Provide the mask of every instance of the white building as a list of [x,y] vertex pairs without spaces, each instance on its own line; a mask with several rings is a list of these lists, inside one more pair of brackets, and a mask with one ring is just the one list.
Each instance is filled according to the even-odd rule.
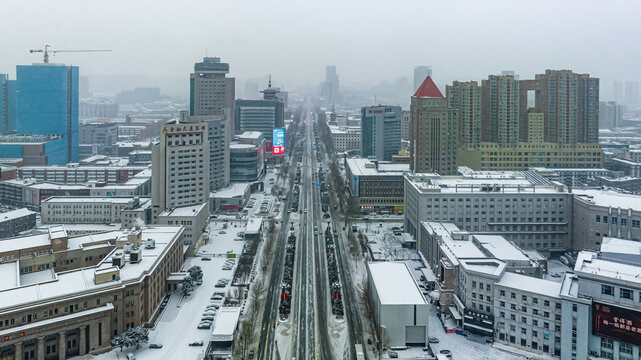
[[495,341],[530,352],[557,356],[561,356],[562,328],[562,302],[560,296],[562,283],[548,280],[533,278],[528,276],[506,272],[494,286],[494,311],[496,328]]
[[337,152],[344,152],[349,151],[360,150],[361,135],[360,128],[352,127],[343,127],[329,126],[330,132],[334,149]]
[[150,202],[150,198],[126,197],[72,197],[54,196],[42,201],[41,206],[41,215],[43,224],[50,224],[54,223],[63,224],[105,224],[120,223],[122,219],[122,211],[128,209],[134,209],[145,205]]
[[210,151],[208,136],[208,126],[203,122],[197,122],[173,120],[162,126],[159,142],[154,143],[152,147],[152,169],[154,181],[152,183],[152,197],[154,221],[157,221],[157,215],[168,209],[205,203],[209,201],[210,187],[209,175]]
[[572,195],[567,192],[562,184],[551,183],[530,173],[503,171],[467,171],[459,176],[441,176],[437,174],[406,174],[404,191],[405,223],[405,230],[417,238],[421,238],[420,221],[451,222],[461,229],[478,234],[500,235],[525,249],[536,249],[548,251],[557,251],[571,248],[572,216]]
[[346,175],[349,185],[349,189],[351,193],[355,198],[360,209],[363,210],[379,212],[382,211],[392,213],[403,210],[403,200],[404,182],[403,175],[410,170],[408,164],[394,164],[374,162],[370,160],[362,158],[350,158],[346,160]]
[[164,225],[181,225],[185,227],[184,236],[183,240],[186,245],[195,244],[200,240],[201,236],[207,227],[209,219],[209,203],[206,202],[201,204],[176,208],[165,211],[158,216],[158,223]]
[[428,305],[405,262],[376,262],[367,264],[368,280],[368,298],[370,299],[378,332],[385,346],[426,345],[428,336]]

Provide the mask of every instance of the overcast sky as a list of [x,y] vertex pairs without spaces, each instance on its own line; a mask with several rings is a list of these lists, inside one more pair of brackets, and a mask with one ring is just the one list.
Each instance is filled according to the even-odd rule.
[[567,68],[601,78],[603,90],[608,92],[613,80],[641,79],[641,1],[579,1],[553,0],[468,1],[336,0],[310,1],[246,0],[220,1],[122,1],[118,0],[102,1],[14,1],[0,0],[0,73],[8,73],[15,79],[15,65],[41,61],[40,55],[29,54],[28,49],[42,48],[45,43],[60,49],[112,49],[112,53],[58,54],[51,61],[79,65],[82,75],[136,74],[152,77],[186,78],[196,62],[206,54],[218,56],[230,63],[232,75],[244,79],[271,74],[279,81],[294,86],[317,83],[324,78],[324,65],[336,64],[342,84],[375,83],[404,76],[410,77],[413,65],[432,65],[435,80],[442,83],[454,80],[479,80],[502,70],[515,70],[524,80],[549,68]]

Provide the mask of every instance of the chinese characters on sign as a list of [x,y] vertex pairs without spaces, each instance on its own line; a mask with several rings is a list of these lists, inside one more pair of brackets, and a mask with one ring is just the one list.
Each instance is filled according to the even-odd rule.
[[641,313],[626,308],[593,302],[592,306],[593,322],[593,334],[599,336],[605,336],[617,340],[637,345],[641,345]]

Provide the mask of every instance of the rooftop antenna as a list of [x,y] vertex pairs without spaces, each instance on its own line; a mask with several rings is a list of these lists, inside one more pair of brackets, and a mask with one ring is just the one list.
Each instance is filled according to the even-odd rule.
[[268,88],[271,88],[271,74],[269,74],[269,77]]

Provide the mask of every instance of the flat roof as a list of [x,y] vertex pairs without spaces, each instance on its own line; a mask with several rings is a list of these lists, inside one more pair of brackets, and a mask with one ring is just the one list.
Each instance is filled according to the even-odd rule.
[[506,261],[520,261],[529,262],[530,258],[519,248],[514,244],[503,237],[499,235],[473,235],[473,238],[477,240],[482,248],[489,252],[490,256],[499,259]]
[[211,193],[211,197],[220,198],[239,198],[243,196],[247,190],[251,185],[251,183],[233,183],[228,187]]
[[637,286],[641,285],[641,266],[636,266],[598,258],[598,254],[596,252],[586,251],[581,251],[578,255],[574,270],[580,277],[582,273],[585,274],[596,275],[603,278],[609,278],[614,279],[617,281],[625,281],[636,284]]
[[42,203],[71,203],[75,202],[82,203],[102,203],[123,204],[127,204],[135,198],[133,197],[103,197],[81,196],[53,196],[42,201]]
[[262,223],[263,219],[261,218],[249,218],[247,222],[246,227],[245,233],[248,234],[255,234],[259,233]]
[[636,255],[641,255],[641,242],[637,241],[623,239],[610,237],[604,237],[601,244],[600,249],[601,253],[616,253]]
[[380,301],[384,305],[400,305],[425,304],[426,302],[411,274],[407,266],[404,262],[368,262],[368,267]]
[[492,276],[498,277],[504,273],[506,266],[506,262],[496,259],[485,258],[487,259],[459,259],[460,266],[469,271],[472,271]]
[[[498,171],[486,171],[469,173],[459,176],[442,176],[438,174],[431,173],[415,174],[406,174],[407,183],[421,193],[431,193],[435,192],[446,193],[470,193],[486,195],[491,195],[505,193],[562,193],[566,191],[549,183],[537,184],[524,175],[520,172]],[[488,191],[479,190],[484,187],[488,187]]]
[[355,176],[394,176],[401,177],[404,172],[410,171],[409,164],[390,164],[384,163],[385,164],[378,163],[378,168],[373,161],[365,158],[348,158],[346,161],[351,173]]
[[591,189],[573,189],[573,194],[575,194],[575,198],[581,199],[587,202],[590,202],[598,206],[631,209],[641,211],[641,195],[624,194],[613,190]]
[[51,246],[50,238],[48,233],[46,234],[40,234],[14,238],[4,239],[0,241],[0,253],[8,252],[13,251],[17,251],[30,248],[47,246]]
[[20,209],[14,210],[2,213],[0,213],[0,222],[12,220],[20,218],[31,215],[36,213],[26,208],[22,208]]
[[218,313],[216,317],[215,325],[212,331],[213,340],[218,340],[215,338],[226,337],[233,337],[239,319],[240,313],[240,307],[220,307]]
[[201,203],[203,204],[173,208],[175,209],[165,211],[160,214],[159,217],[180,217],[195,216],[202,212],[205,207],[208,203]]
[[236,137],[244,139],[257,139],[261,137],[263,135],[262,132],[258,131],[246,131],[238,135],[236,135]]
[[[67,298],[77,293],[123,285],[122,283],[138,279],[144,274],[149,273],[157,264],[159,259],[179,237],[184,228],[180,226],[157,226],[142,229],[142,242],[151,239],[155,240],[155,249],[142,248],[142,260],[138,263],[131,263],[127,261],[126,265],[120,268],[120,279],[97,284],[93,281],[96,272],[100,272],[112,266],[112,257],[114,253],[123,249],[114,249],[110,255],[104,258],[98,265],[57,273],[53,280],[27,285],[20,285],[0,291],[0,310],[18,306],[23,306],[30,303],[37,303],[58,298]],[[113,239],[128,233],[124,231],[116,231],[111,234]]]
[[561,294],[562,283],[554,281],[536,278],[524,275],[509,272],[505,272],[501,278],[497,283],[497,285],[521,291],[552,297],[557,297]]
[[472,241],[470,241],[468,236],[463,240],[454,240],[451,236],[451,232],[461,231],[454,223],[444,223],[423,221],[421,223],[428,232],[439,235],[442,241],[441,247],[450,260],[453,261],[453,265],[457,265],[458,259],[467,258],[488,258]]

